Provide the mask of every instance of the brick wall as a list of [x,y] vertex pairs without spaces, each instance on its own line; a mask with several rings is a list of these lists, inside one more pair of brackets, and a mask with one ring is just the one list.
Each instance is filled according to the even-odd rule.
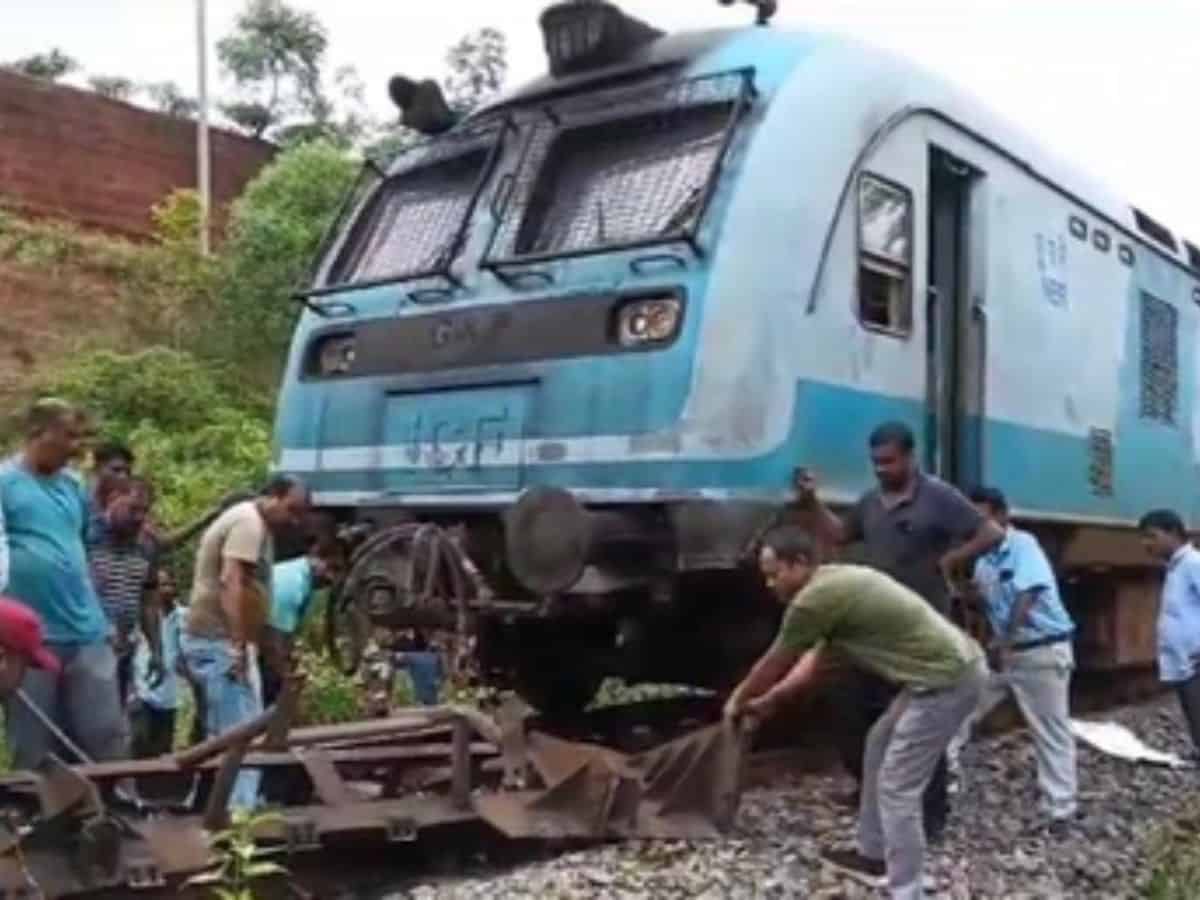
[[[134,237],[151,234],[150,208],[175,188],[195,186],[196,123],[145,110],[86,91],[48,83],[0,70],[0,203],[16,207],[32,215],[65,219],[83,226]],[[212,188],[215,222],[219,226],[225,207],[274,153],[272,144],[211,128]]]

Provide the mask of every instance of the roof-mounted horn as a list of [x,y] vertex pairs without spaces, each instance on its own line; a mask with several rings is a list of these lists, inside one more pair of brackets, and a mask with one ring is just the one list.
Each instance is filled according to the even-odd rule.
[[607,0],[568,0],[547,8],[540,18],[551,74],[557,77],[585,70],[616,64],[639,48],[663,36],[663,32],[625,13]]
[[[757,12],[756,17],[756,24],[762,26],[768,25],[771,20],[778,11],[778,4],[777,0],[742,0],[756,7]],[[717,0],[723,6],[731,6],[738,0]]]

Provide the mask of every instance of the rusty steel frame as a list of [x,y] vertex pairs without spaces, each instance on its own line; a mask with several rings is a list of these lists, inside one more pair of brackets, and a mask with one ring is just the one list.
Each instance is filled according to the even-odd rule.
[[[229,823],[226,810],[236,774],[242,766],[305,773],[312,796],[278,809],[280,816],[265,820],[255,834],[265,851],[288,859],[327,852],[339,838],[353,837],[356,846],[414,841],[425,828],[481,822],[508,838],[713,838],[729,829],[739,800],[748,735],[726,723],[711,725],[644,753],[628,755],[597,745],[566,741],[528,726],[527,708],[507,704],[494,719],[473,709],[452,707],[407,710],[391,718],[289,730],[295,687],[289,684],[279,705],[237,728],[181,752],[151,760],[133,760],[69,766],[53,758],[44,770],[0,776],[0,795],[8,808],[22,807],[23,822],[10,815],[0,839],[0,898],[178,894],[180,887],[215,864],[210,838]],[[125,779],[193,780],[201,771],[215,774],[205,808],[181,813],[166,804],[129,812],[108,799]]]

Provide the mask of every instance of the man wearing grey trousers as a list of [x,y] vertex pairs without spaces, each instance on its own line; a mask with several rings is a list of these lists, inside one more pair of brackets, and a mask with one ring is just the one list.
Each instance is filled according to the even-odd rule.
[[824,860],[862,882],[876,887],[886,883],[894,900],[921,900],[925,837],[922,820],[922,795],[950,741],[979,703],[988,675],[982,648],[917,594],[888,575],[868,567],[849,565],[819,565],[811,538],[797,528],[782,528],[766,537],[760,556],[760,568],[769,587],[788,605],[777,638],[727,700],[725,717],[763,720],[776,714],[785,700],[802,690],[814,677],[824,653],[835,653],[901,687],[900,693],[870,730],[864,754],[857,851],[829,851]]
[[987,616],[993,637],[989,650],[994,670],[980,706],[951,745],[952,761],[968,737],[972,724],[981,720],[1011,692],[1032,734],[1037,765],[1041,812],[1052,835],[1060,835],[1077,812],[1076,744],[1070,727],[1069,689],[1074,660],[1072,647],[1075,625],[1062,603],[1053,569],[1034,535],[1009,525],[1007,499],[995,488],[978,488],[969,496],[980,512],[1005,530],[1004,542],[977,559],[972,587]]

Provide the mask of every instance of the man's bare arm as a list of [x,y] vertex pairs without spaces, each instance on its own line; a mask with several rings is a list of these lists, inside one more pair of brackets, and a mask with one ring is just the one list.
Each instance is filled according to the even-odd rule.
[[812,524],[819,537],[834,545],[842,545],[848,542],[851,533],[844,519],[831,511],[820,499],[817,493],[816,478],[806,470],[798,470],[795,485],[797,509],[808,512],[812,517]]
[[968,561],[982,555],[1004,541],[1005,531],[991,519],[984,519],[977,530],[967,542],[947,552],[940,561],[940,568],[947,579],[953,580],[959,568]]
[[156,683],[161,679],[163,654],[161,626],[162,618],[160,597],[157,588],[148,588],[143,591],[140,608],[140,626],[150,652],[152,682]]
[[787,674],[753,703],[751,707],[768,714],[780,705],[796,695],[800,694],[813,681],[819,670],[822,659],[821,649],[813,648],[805,653],[792,667]]
[[165,554],[171,553],[200,533],[210,525],[233,504],[248,499],[252,499],[255,495],[250,492],[234,492],[224,498],[212,509],[196,520],[167,535],[158,535],[160,551]]
[[225,557],[223,561],[221,580],[221,607],[229,623],[231,638],[235,651],[240,654],[244,654],[249,638],[246,605],[249,586],[253,577],[253,565],[234,558]]
[[725,709],[727,714],[735,714],[741,711],[747,702],[766,691],[788,672],[798,657],[798,653],[773,645],[756,663],[746,677],[734,690],[727,701]]
[[1020,630],[1027,622],[1030,616],[1039,588],[1019,593],[1006,629],[1006,632],[1002,638],[1003,646],[1010,647],[1016,642],[1016,638]]

